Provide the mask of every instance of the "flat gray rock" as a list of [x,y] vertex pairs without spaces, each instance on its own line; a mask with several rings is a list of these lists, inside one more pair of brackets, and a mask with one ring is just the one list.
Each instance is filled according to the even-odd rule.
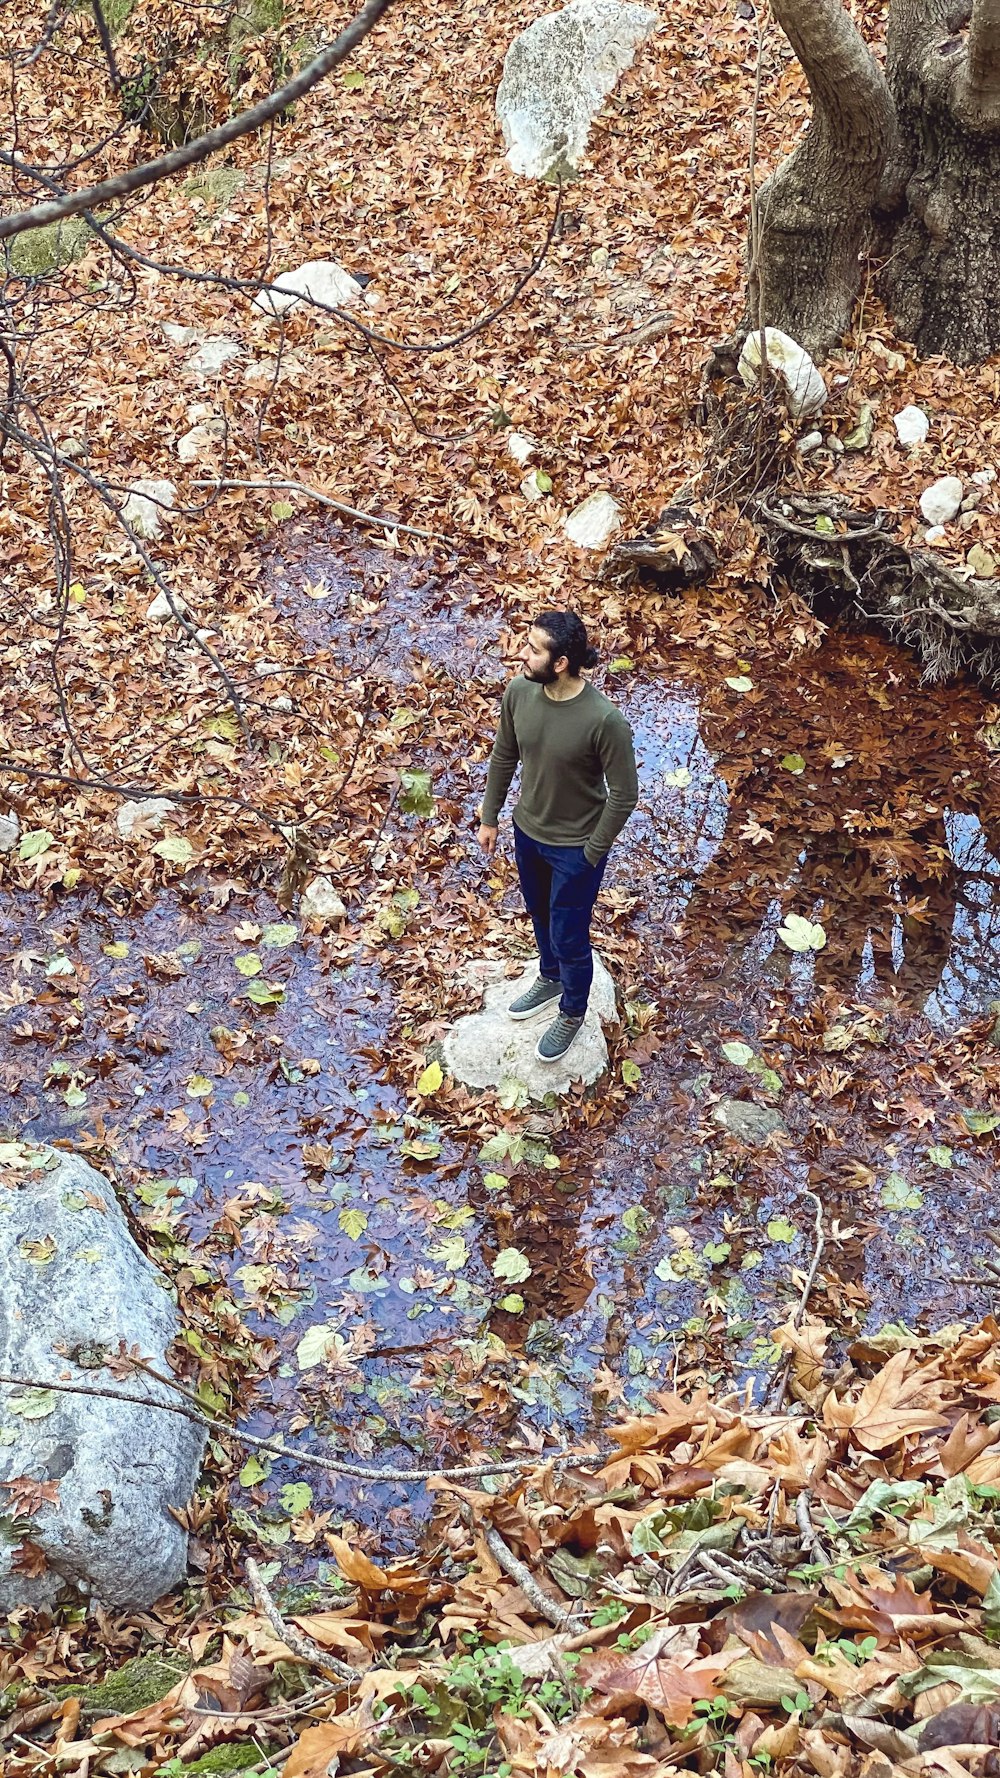
[[543,1064],[534,1054],[538,1039],[556,1015],[557,1003],[528,1021],[513,1022],[506,1008],[533,983],[538,973],[537,960],[528,965],[518,980],[503,979],[504,964],[496,962],[475,962],[468,966],[467,979],[483,988],[483,1009],[458,1019],[442,1041],[442,1068],[460,1082],[477,1090],[500,1089],[518,1082],[530,1100],[542,1101],[548,1093],[563,1094],[577,1081],[592,1085],[608,1067],[608,1053],[601,1022],[616,1018],[615,992],[611,977],[595,953],[595,976],[584,1027],[563,1061]]
[[515,173],[534,178],[565,176],[576,169],[585,152],[591,124],[624,70],[631,66],[636,48],[659,23],[659,16],[648,7],[623,0],[573,0],[561,10],[538,18],[515,38],[506,55],[495,110],[503,132],[508,161]]
[[[185,1507],[197,1483],[205,1441],[202,1429],[179,1415],[111,1399],[0,1385],[0,1483],[26,1477],[55,1496],[18,1513],[15,1496],[2,1510],[6,1533],[0,1540],[0,1612],[50,1606],[66,1591],[113,1608],[150,1605],[186,1577],[188,1536],[167,1509]],[[24,1143],[0,1141],[0,1373],[27,1379],[78,1382],[176,1403],[176,1394],[141,1371],[120,1382],[94,1365],[123,1342],[159,1370],[170,1373],[165,1354],[180,1325],[167,1279],[137,1248],[110,1183],[79,1157]]]
[[712,1108],[712,1120],[729,1134],[749,1145],[761,1145],[775,1130],[786,1131],[784,1121],[775,1109],[750,1102],[727,1099],[723,1099]]

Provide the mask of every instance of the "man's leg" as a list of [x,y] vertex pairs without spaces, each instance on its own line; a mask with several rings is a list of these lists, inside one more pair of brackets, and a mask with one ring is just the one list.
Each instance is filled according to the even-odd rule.
[[539,971],[542,978],[551,981],[560,981],[560,965],[553,947],[550,924],[550,906],[553,872],[540,847],[514,824],[515,856],[523,899],[533,927],[539,954]]
[[558,962],[562,991],[559,1011],[566,1018],[581,1019],[585,1016],[593,975],[593,957],[590,938],[590,924],[594,906],[603,878],[607,860],[605,856],[596,867],[588,863],[581,848],[549,848],[550,857],[557,852],[562,855],[554,862],[550,909],[551,945]]

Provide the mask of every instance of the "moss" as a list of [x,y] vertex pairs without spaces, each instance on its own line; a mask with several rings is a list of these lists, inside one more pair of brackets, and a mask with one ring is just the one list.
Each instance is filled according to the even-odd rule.
[[200,201],[216,212],[223,211],[246,182],[245,175],[236,169],[228,167],[203,169],[197,176],[186,181],[183,189],[186,196]]
[[117,37],[123,30],[136,3],[136,0],[102,0],[102,10],[112,38]]
[[225,34],[228,45],[228,72],[231,87],[235,88],[240,84],[243,70],[243,52],[247,44],[256,37],[279,28],[284,19],[284,0],[242,0],[229,23]]
[[58,1688],[59,1697],[80,1696],[88,1716],[120,1715],[145,1708],[163,1698],[189,1670],[186,1664],[167,1660],[158,1655],[150,1654],[133,1658],[120,1669],[97,1684],[89,1683]]
[[81,218],[74,217],[39,228],[26,231],[13,239],[10,249],[10,261],[13,271],[22,278],[41,277],[83,257],[91,238],[91,230]]
[[273,1770],[259,1743],[247,1741],[218,1745],[191,1764],[186,1764],[180,1769],[184,1778],[199,1778],[203,1775],[218,1775],[222,1778],[234,1778],[241,1773]]

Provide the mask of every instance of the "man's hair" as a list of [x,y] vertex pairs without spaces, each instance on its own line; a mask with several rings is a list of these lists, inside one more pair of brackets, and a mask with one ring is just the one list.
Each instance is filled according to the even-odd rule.
[[575,677],[582,667],[590,668],[596,665],[599,657],[597,651],[589,645],[585,627],[581,619],[569,610],[543,612],[534,619],[534,627],[544,632],[551,645],[551,660],[566,655],[569,673]]

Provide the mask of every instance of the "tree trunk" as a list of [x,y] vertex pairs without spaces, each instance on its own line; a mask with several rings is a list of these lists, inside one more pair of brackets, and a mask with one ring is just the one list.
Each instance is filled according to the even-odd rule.
[[748,284],[747,326],[778,326],[820,357],[846,334],[860,282],[860,259],[875,240],[885,254],[880,287],[902,335],[925,354],[944,354],[959,364],[983,360],[1000,348],[1000,0],[891,0],[885,77],[837,0],[775,0],[774,10],[808,77],[814,117],[806,137],[761,189]]

